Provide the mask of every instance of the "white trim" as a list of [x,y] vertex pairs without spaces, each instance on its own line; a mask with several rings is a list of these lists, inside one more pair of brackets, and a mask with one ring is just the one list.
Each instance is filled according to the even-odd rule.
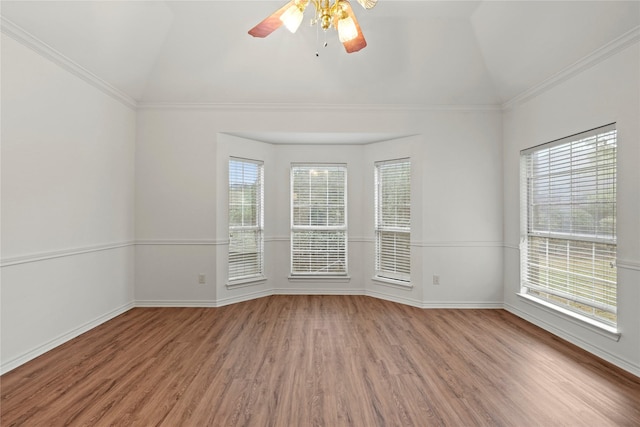
[[364,295],[364,289],[357,289],[339,288],[335,289],[319,288],[273,288],[273,295],[343,295],[347,296],[352,295]]
[[2,259],[0,263],[1,268],[22,264],[43,261],[58,258],[72,256],[89,253],[109,250],[132,246],[136,243],[133,241],[123,241],[125,242],[120,242],[90,246],[73,248],[56,251],[44,252],[25,255],[21,256]]
[[195,301],[191,300],[137,300],[134,307],[175,307],[214,308],[274,295],[331,295],[354,296],[363,295],[424,309],[503,309],[505,305],[501,302],[479,302],[459,301],[437,302],[424,302],[420,300],[393,295],[369,289],[345,289],[309,288],[274,288],[216,300]]
[[268,280],[266,276],[260,275],[261,276],[256,276],[248,278],[233,280],[229,280],[226,284],[226,289],[232,289],[241,288],[263,284]]
[[270,296],[274,293],[270,290],[262,290],[264,291],[259,291],[247,294],[231,297],[216,300],[214,307],[220,307],[252,300]]
[[520,247],[519,244],[504,243],[502,246],[506,249],[510,249],[520,251]]
[[421,111],[484,112],[501,111],[502,106],[497,104],[459,105],[438,105],[416,104],[306,104],[284,103],[203,103],[153,102],[138,102],[138,110],[200,110],[223,111],[269,111],[302,112],[369,111],[373,112],[406,111]]
[[[135,245],[200,245],[223,246],[229,246],[229,238],[224,239],[152,239],[136,240]],[[275,236],[269,237],[265,236],[264,241],[265,243],[278,242],[289,242],[290,238],[289,237]]]
[[134,302],[129,302],[86,323],[65,333],[14,358],[5,363],[0,366],[0,376],[51,350],[96,327],[103,323],[112,319],[128,311],[136,306]]
[[439,105],[417,104],[306,104],[284,103],[221,103],[173,102],[139,102],[133,98],[31,34],[3,16],[0,16],[0,26],[1,32],[60,66],[124,105],[135,110],[197,110],[232,111],[282,111],[293,112],[346,111],[397,112],[410,111],[492,112],[511,109],[533,98],[604,60],[640,40],[640,26],[636,27],[557,73],[501,104],[471,104],[463,105],[445,104]]
[[[411,240],[411,247],[511,247],[519,249],[517,245],[512,245],[497,241],[421,241]],[[228,239],[146,239],[134,241],[136,245],[228,245]],[[375,243],[375,238],[366,236],[347,236],[348,242],[361,243]],[[290,242],[290,236],[265,236],[264,242]]]
[[616,262],[616,266],[619,268],[630,270],[640,271],[640,262],[634,262],[636,261],[618,259]]
[[[16,257],[5,258],[0,261],[1,268],[27,263],[36,262],[94,252],[109,250],[131,246],[224,246],[229,244],[228,239],[141,239],[82,247],[72,248],[62,250],[29,254]],[[410,246],[415,247],[502,247],[519,250],[518,246],[506,244],[499,242],[459,242],[453,241],[431,242],[419,242],[413,241]],[[635,270],[640,270],[640,263],[627,260],[619,260],[617,264],[620,268]],[[356,236],[347,239],[350,243],[375,243],[373,238]],[[276,236],[265,238],[265,242],[289,242],[289,237]],[[309,277],[294,276],[293,279],[309,280]],[[318,277],[325,278],[323,275]]]
[[498,241],[421,241],[412,241],[410,246],[414,247],[479,247],[485,248],[489,247],[503,247],[506,245],[502,242]]
[[[114,249],[133,246],[224,246],[229,244],[228,239],[143,239],[141,240],[133,240],[96,245],[72,248],[55,251],[42,252],[1,259],[0,264],[1,268],[27,263],[43,261],[58,258]],[[265,242],[289,242],[289,237],[282,237],[278,236],[265,238]],[[370,239],[361,237],[349,238],[349,242],[368,243],[373,241]]]
[[124,305],[60,336],[5,363],[0,368],[0,375],[4,374],[62,344],[135,307],[174,307],[197,308],[214,308],[274,295],[364,295],[392,302],[424,309],[503,309],[572,343],[609,362],[635,375],[640,377],[640,366],[605,351],[535,316],[529,314],[509,304],[500,302],[432,302],[426,303],[419,300],[392,295],[372,290],[352,289],[296,289],[276,288],[223,299],[198,301],[192,300],[138,300]]
[[117,101],[130,108],[135,110],[138,105],[137,101],[125,93],[93,73],[23,29],[3,16],[0,16],[0,22],[1,32],[5,34],[21,44],[61,67]]
[[466,309],[503,309],[505,304],[501,301],[476,302],[470,301],[438,301],[436,302],[423,302],[422,308],[427,309],[453,309],[457,310]]
[[[369,237],[359,236],[347,236],[348,242],[353,243],[374,243],[374,239]],[[265,237],[264,242],[290,242],[290,236],[272,236],[270,237]]]
[[387,286],[406,290],[410,290],[414,288],[413,283],[405,281],[389,278],[378,276],[373,276],[371,279],[375,284],[383,286]]
[[299,283],[347,283],[351,281],[351,277],[347,275],[308,275],[288,275],[288,281],[294,283],[298,282]]
[[543,300],[524,293],[517,293],[516,295],[524,302],[530,305],[538,308],[550,314],[559,315],[564,319],[574,324],[585,328],[600,335],[618,342],[620,340],[621,334],[614,327],[608,326],[587,317],[563,308],[563,307],[547,302]]
[[247,301],[274,295],[363,295],[363,290],[345,289],[300,289],[274,288],[231,297],[214,300],[204,300],[200,301],[194,300],[137,300],[134,307],[143,307],[147,308],[162,307],[191,308],[214,308]]
[[372,237],[353,236],[349,236],[347,240],[351,243],[375,243],[375,239]]
[[187,308],[212,308],[217,307],[216,300],[136,300],[135,307],[148,308],[168,307]]
[[383,300],[406,305],[418,308],[423,308],[423,302],[419,300],[411,298],[402,297],[381,292],[369,289],[364,291],[364,295],[374,298],[382,299]]
[[267,242],[288,242],[290,241],[290,237],[288,236],[271,236],[269,237],[265,237],[264,241]]
[[504,309],[528,322],[537,326],[587,351],[592,354],[605,360],[639,377],[640,377],[640,365],[631,362],[593,345],[585,340],[563,330],[548,322],[519,309],[505,302]]
[[640,26],[637,26],[632,29],[621,36],[608,43],[574,63],[514,97],[502,104],[502,109],[507,110],[516,107],[556,86],[601,62],[637,42],[640,41]]
[[229,243],[228,239],[146,239],[142,240],[136,240],[135,243],[137,245],[160,245],[158,246],[166,245],[170,246],[175,245],[200,245],[209,246],[228,245]]

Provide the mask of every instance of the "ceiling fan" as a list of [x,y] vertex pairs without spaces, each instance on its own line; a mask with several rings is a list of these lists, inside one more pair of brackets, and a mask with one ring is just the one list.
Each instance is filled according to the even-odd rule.
[[[335,0],[332,5],[329,0],[290,0],[289,2],[254,27],[249,32],[251,36],[264,38],[283,25],[293,33],[298,29],[303,18],[303,13],[310,2],[315,6],[315,15],[310,24],[319,24],[322,29],[326,31],[330,28],[335,28],[338,32],[338,36],[348,53],[356,52],[364,48],[367,44],[348,0]],[[356,0],[366,9],[372,9],[376,4],[377,0]]]

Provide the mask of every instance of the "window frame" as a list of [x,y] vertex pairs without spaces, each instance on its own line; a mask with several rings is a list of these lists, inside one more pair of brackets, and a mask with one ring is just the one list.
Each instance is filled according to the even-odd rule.
[[[236,285],[265,279],[264,228],[264,161],[231,156],[230,155],[228,163],[228,184],[227,188],[228,194],[228,200],[227,204],[228,214],[227,219],[229,243],[227,257],[227,276],[229,285]],[[232,225],[231,217],[232,203],[231,191],[232,181],[232,170],[231,166],[232,162],[248,164],[257,166],[258,188],[255,203],[247,206],[254,206],[256,219],[255,224],[249,225]],[[256,269],[248,274],[236,275],[232,276],[232,256],[231,251],[234,239],[233,232],[247,232],[256,232],[257,252],[239,252],[239,254],[256,254]],[[242,271],[242,267],[237,269]]]
[[[412,171],[410,158],[402,158],[388,160],[378,161],[374,163],[374,230],[375,237],[374,262],[374,279],[379,280],[386,281],[405,286],[411,286],[411,177]],[[408,168],[408,186],[404,191],[408,196],[408,218],[394,218],[395,222],[406,222],[407,226],[398,226],[392,227],[384,225],[383,211],[384,207],[382,201],[383,176],[381,173],[381,168],[389,165],[401,165],[406,164]],[[406,236],[406,253],[402,255],[406,258],[398,263],[398,256],[392,256],[395,265],[406,263],[407,272],[400,272],[398,267],[393,270],[385,269],[383,266],[385,255],[382,251],[382,242],[383,234],[390,234],[398,236]],[[386,255],[387,260],[390,255]]]
[[[617,131],[614,123],[520,151],[520,202],[521,224],[520,265],[520,295],[554,310],[610,331],[617,327],[617,240],[616,218],[617,204]],[[605,217],[591,225],[578,215],[586,197],[595,197],[596,202],[590,202],[595,212],[605,212],[607,208],[613,210],[613,224],[599,225]],[[551,216],[555,210],[565,210],[560,226]],[[580,149],[586,152],[593,138],[595,154],[580,154]],[[533,162],[536,155],[550,159],[547,164]],[[611,150],[613,161],[600,151],[605,149]],[[603,302],[598,301],[598,286],[602,287]],[[588,287],[580,282],[591,281],[593,290],[587,292]],[[563,257],[567,260],[564,268],[560,268],[558,261]],[[540,222],[545,215],[547,219],[545,228]],[[592,251],[591,260],[587,262],[588,251]],[[562,150],[569,150],[568,154],[556,154]],[[548,180],[546,188],[538,182]],[[562,283],[556,277],[566,277],[566,281]],[[591,274],[586,270],[585,265],[591,267]],[[564,253],[560,253],[563,245],[567,248]],[[587,245],[592,247],[586,250],[580,247]],[[565,214],[568,206],[570,215]]]
[[[290,279],[300,278],[304,278],[308,279],[316,277],[329,278],[343,278],[348,277],[349,270],[348,265],[348,171],[347,163],[317,163],[291,163],[290,172],[290,275]],[[343,189],[343,201],[342,205],[343,209],[343,224],[339,225],[327,225],[323,226],[303,225],[296,224],[295,215],[295,208],[301,206],[296,204],[294,200],[295,192],[295,174],[296,170],[310,170],[315,169],[324,169],[336,168],[341,170],[344,174]],[[339,272],[333,271],[304,271],[296,270],[296,264],[294,256],[297,252],[295,238],[296,233],[307,231],[334,232],[337,234],[342,233],[343,249],[342,247],[344,270]]]

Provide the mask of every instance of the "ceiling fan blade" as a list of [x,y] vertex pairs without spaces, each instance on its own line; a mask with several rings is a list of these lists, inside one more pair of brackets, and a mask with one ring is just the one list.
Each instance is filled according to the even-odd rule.
[[367,46],[367,44],[361,29],[352,8],[347,0],[340,0],[344,5],[344,10],[353,21],[356,27],[357,31],[357,36],[353,39],[343,43],[347,53],[351,53],[356,52]]
[[362,7],[366,9],[370,9],[374,7],[377,3],[377,0],[357,0],[358,2]]
[[248,33],[255,37],[259,37],[263,38],[269,35],[274,31],[281,27],[283,24],[280,17],[290,6],[294,4],[296,0],[291,0],[281,8],[252,28]]

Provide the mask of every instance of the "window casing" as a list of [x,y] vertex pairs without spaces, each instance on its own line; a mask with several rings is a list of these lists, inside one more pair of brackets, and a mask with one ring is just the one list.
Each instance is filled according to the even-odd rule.
[[264,171],[263,163],[259,161],[235,158],[230,158],[229,163],[229,204],[228,208],[229,224],[229,238],[228,275],[229,281],[239,281],[262,277],[264,273],[263,227],[264,219],[264,198],[263,194],[264,182]]
[[409,159],[375,162],[375,277],[409,282],[411,266],[410,257],[411,225],[411,168]]
[[291,276],[345,276],[347,272],[347,167],[342,164],[292,164],[291,173]]
[[617,305],[616,232],[616,160],[617,136],[615,125],[610,125],[525,150],[521,154],[521,209],[522,217],[521,276],[522,292],[551,304],[577,313],[609,326],[615,326]]

